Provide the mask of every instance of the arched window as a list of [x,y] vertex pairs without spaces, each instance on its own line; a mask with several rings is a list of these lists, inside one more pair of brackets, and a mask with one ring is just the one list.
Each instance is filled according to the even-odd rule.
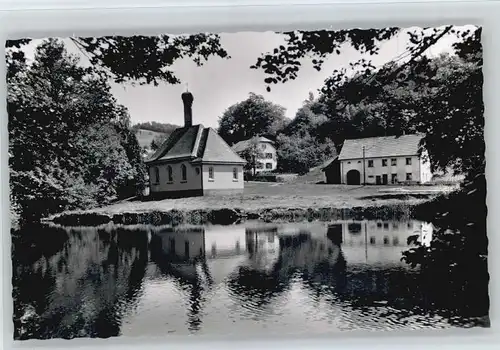
[[182,163],[181,168],[182,181],[186,181],[187,179],[187,169],[185,165],[183,164]]
[[156,167],[154,169],[154,175],[155,183],[159,183],[160,181],[160,174],[159,169],[160,168]]
[[170,166],[167,167],[168,177],[168,182],[173,182],[173,174],[172,167]]
[[233,168],[233,180],[237,181],[238,179],[238,170],[235,166],[235,168]]

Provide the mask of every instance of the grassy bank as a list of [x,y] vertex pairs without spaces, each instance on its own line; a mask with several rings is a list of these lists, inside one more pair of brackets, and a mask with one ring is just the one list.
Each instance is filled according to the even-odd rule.
[[289,221],[307,219],[361,218],[365,217],[388,219],[408,214],[409,208],[430,200],[445,192],[451,191],[452,187],[442,186],[406,186],[402,187],[390,186],[356,186],[301,184],[257,183],[250,182],[245,184],[244,194],[231,196],[213,196],[145,201],[133,200],[125,201],[108,206],[89,210],[63,213],[50,219],[61,224],[97,225],[112,221],[121,224],[155,223],[160,224],[185,222],[194,223],[231,223],[241,219],[277,220],[281,219]]
[[276,208],[300,208],[323,207],[343,208],[385,205],[399,205],[403,201],[409,204],[416,204],[435,197],[445,191],[450,191],[449,187],[444,186],[428,187],[411,186],[400,187],[378,186],[353,186],[331,185],[266,183],[245,183],[245,190],[243,194],[231,196],[212,196],[169,199],[154,201],[144,201],[135,200],[125,201],[104,207],[92,209],[85,212],[116,214],[127,212],[146,212],[157,211],[215,209],[228,208],[238,208],[250,211],[254,210]]

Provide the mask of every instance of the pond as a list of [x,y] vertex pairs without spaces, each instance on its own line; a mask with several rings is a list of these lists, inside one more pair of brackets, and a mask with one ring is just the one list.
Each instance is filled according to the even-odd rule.
[[468,290],[468,297],[457,295],[456,291],[464,288],[449,289],[449,281],[423,272],[401,260],[403,253],[411,248],[412,240],[426,246],[432,245],[433,224],[411,220],[407,221],[353,221],[282,223],[249,222],[228,226],[185,226],[171,227],[106,225],[98,227],[66,228],[50,226],[33,227],[13,234],[13,285],[15,339],[129,336],[159,336],[169,334],[245,334],[324,333],[348,330],[386,330],[480,326],[485,314],[480,310],[478,315],[466,311],[478,310],[474,303],[483,303],[481,293]]

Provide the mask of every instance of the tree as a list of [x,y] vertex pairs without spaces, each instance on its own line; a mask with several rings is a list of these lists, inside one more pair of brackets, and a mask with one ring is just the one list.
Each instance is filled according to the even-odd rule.
[[91,68],[81,67],[77,58],[67,54],[63,44],[56,40],[47,40],[37,47],[33,64],[27,65],[23,58],[9,51],[8,82],[9,143],[12,201],[18,205],[20,213],[25,220],[36,220],[45,215],[66,209],[86,207],[107,202],[113,198],[120,197],[120,192],[127,186],[141,187],[145,175],[136,138],[130,130],[130,118],[125,108],[117,104],[111,92],[108,82]]
[[279,161],[278,166],[280,171],[287,172],[297,173],[301,175],[306,174],[311,168],[320,164],[330,157],[335,153],[335,146],[332,141],[328,142],[320,143],[314,137],[309,134],[298,135],[294,134],[288,136],[284,134],[280,134],[277,138],[277,154]]
[[[302,31],[284,32],[285,44],[268,53],[264,53],[251,68],[263,70],[267,77],[263,80],[267,85],[268,92],[271,84],[285,83],[290,80],[296,79],[301,66],[301,59],[310,58],[313,66],[317,71],[321,70],[326,57],[333,54],[340,55],[343,46],[350,46],[360,53],[372,55],[378,54],[381,43],[393,38],[402,32],[399,28],[390,27],[381,29],[357,29],[333,31],[326,30],[312,31]],[[452,34],[465,37],[471,34],[470,29],[460,33],[452,26],[446,26],[439,28],[424,28],[419,31],[412,30],[407,32],[410,37],[410,42],[407,46],[407,54],[402,57],[408,57],[406,62],[386,76],[387,82],[400,71],[420,57],[431,47],[444,37]],[[349,76],[349,71],[365,74],[370,74],[375,68],[366,58],[362,58],[357,61],[350,62],[349,69],[345,68],[333,71],[329,83],[336,85],[342,85]],[[391,63],[398,65],[398,58]]]
[[131,164],[124,147],[122,145],[122,140],[121,136],[113,126],[107,124],[91,126],[84,130],[80,131],[81,135],[77,138],[76,145],[80,152],[79,160],[82,170],[80,173],[85,183],[94,184],[96,192],[94,196],[98,204],[108,203],[120,196],[120,190],[127,187],[128,181],[137,178],[137,171]]
[[256,136],[263,136],[274,137],[278,131],[287,123],[285,116],[285,108],[269,101],[265,100],[263,96],[250,93],[249,98],[233,105],[228,108],[219,119],[219,124],[218,133],[223,139],[231,145],[243,140],[247,140]]
[[151,150],[157,150],[165,141],[169,136],[169,134],[160,134],[162,135],[157,135],[151,142],[151,146],[150,144]]
[[297,112],[295,118],[284,128],[279,132],[276,144],[277,150],[277,154],[279,161],[278,166],[280,171],[285,172],[290,172],[302,174],[309,172],[310,168],[319,165],[336,153],[336,149],[335,144],[330,137],[332,135],[325,135],[320,131],[328,121],[327,116],[321,113],[321,108],[311,95]]
[[254,137],[249,140],[247,145],[240,155],[244,159],[248,162],[245,165],[245,170],[250,171],[255,175],[258,161],[257,160],[263,158],[263,153],[259,142],[258,137]]

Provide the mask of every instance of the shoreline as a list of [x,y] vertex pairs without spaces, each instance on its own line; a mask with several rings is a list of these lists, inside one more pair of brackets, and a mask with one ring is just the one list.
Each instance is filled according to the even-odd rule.
[[223,196],[211,196],[158,200],[145,200],[131,199],[96,208],[61,212],[42,219],[40,223],[53,223],[64,226],[97,226],[110,223],[125,225],[149,224],[153,225],[204,224],[219,224],[228,225],[247,220],[276,221],[285,221],[289,222],[309,220],[375,219],[386,220],[412,217],[417,207],[430,202],[447,192],[453,191],[452,187],[436,187],[432,188],[412,187],[377,187],[302,185],[304,184],[288,185],[262,183],[260,184],[248,184],[243,195]]
[[385,204],[373,206],[327,207],[269,207],[258,209],[250,209],[226,207],[207,209],[179,209],[142,211],[115,213],[92,211],[62,213],[42,221],[42,223],[52,223],[64,226],[97,226],[105,224],[136,225],[144,224],[157,226],[164,225],[178,225],[182,224],[201,225],[206,224],[229,225],[250,220],[257,220],[267,222],[293,222],[309,220],[329,221],[340,220],[358,220],[367,219],[390,220],[406,218],[412,218],[415,210],[423,201],[393,204]]

